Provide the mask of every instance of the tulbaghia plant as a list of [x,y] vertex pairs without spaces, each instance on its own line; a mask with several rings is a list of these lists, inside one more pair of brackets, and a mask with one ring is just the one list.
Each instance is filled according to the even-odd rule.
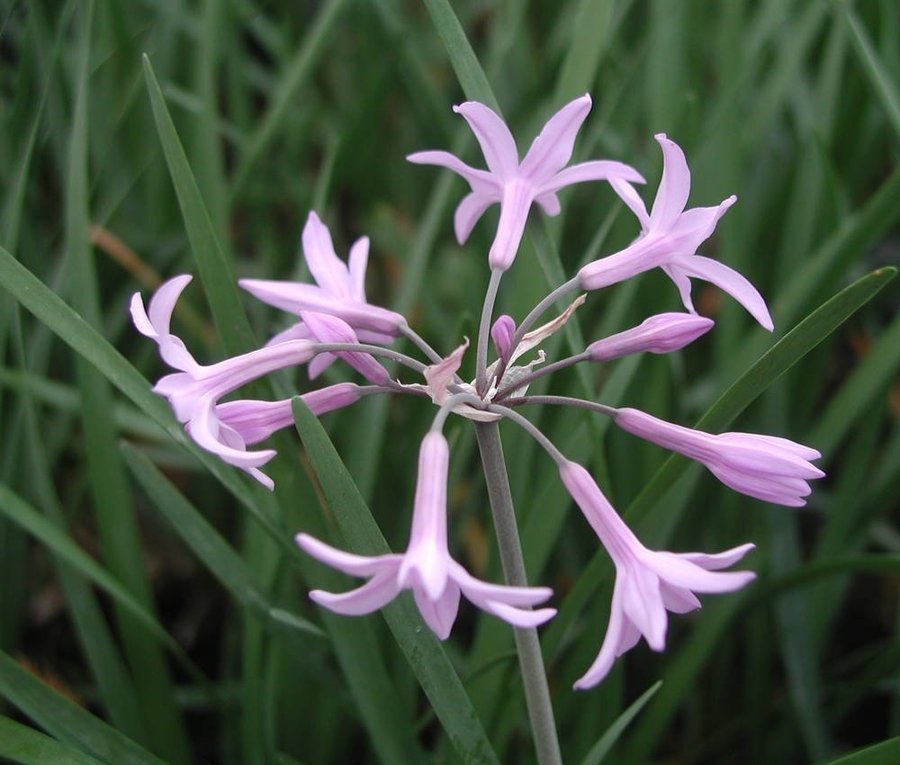
[[[204,367],[169,329],[172,312],[190,276],[175,276],[157,291],[146,310],[139,294],[130,306],[136,328],[157,343],[163,361],[175,370],[156,384],[195,443],[273,489],[273,482],[262,469],[276,451],[255,447],[277,430],[292,425],[291,401],[223,400],[244,385],[277,370],[305,364],[312,379],[332,362],[341,361],[360,374],[360,383],[338,383],[301,396],[315,415],[346,407],[367,396],[389,394],[429,398],[437,408],[432,426],[422,439],[408,547],[403,553],[366,557],[339,550],[303,532],[296,543],[317,561],[364,580],[358,588],[342,593],[315,591],[309,595],[319,606],[350,616],[373,612],[409,589],[425,623],[442,640],[450,635],[462,598],[516,628],[523,673],[536,673],[533,645],[529,655],[526,637],[555,615],[550,588],[526,586],[495,421],[508,418],[538,442],[557,465],[562,483],[614,563],[615,577],[609,623],[596,659],[576,683],[578,689],[594,688],[607,675],[617,658],[643,638],[653,651],[664,650],[669,613],[682,614],[700,607],[698,595],[736,591],[754,580],[753,572],[729,570],[754,547],[750,543],[717,553],[648,550],[627,526],[588,471],[565,456],[521,412],[537,405],[570,405],[598,412],[628,433],[696,460],[732,489],[765,501],[790,506],[804,505],[810,481],[824,475],[813,463],[819,452],[783,438],[742,433],[709,434],[665,421],[631,408],[616,409],[594,401],[555,396],[528,396],[529,385],[536,379],[574,365],[606,363],[634,353],[674,353],[711,330],[715,322],[697,314],[691,298],[691,279],[707,280],[733,297],[768,331],[773,325],[764,299],[745,278],[722,263],[697,253],[736,199],[733,195],[716,205],[686,209],[691,177],[682,148],[664,135],[655,136],[662,150],[663,175],[649,211],[634,185],[644,183],[640,172],[616,160],[598,160],[569,165],[578,130],[592,107],[587,94],[566,105],[549,120],[521,161],[512,135],[500,117],[485,105],[469,101],[454,108],[473,129],[488,169],[473,168],[445,150],[411,153],[409,161],[449,168],[472,186],[455,213],[456,238],[463,243],[488,207],[500,204],[499,222],[487,259],[491,272],[475,348],[475,380],[458,376],[469,340],[448,353],[436,352],[399,313],[367,302],[364,279],[370,242],[364,237],[352,246],[346,264],[336,253],[327,226],[311,211],[302,235],[303,255],[315,284],[251,279],[239,282],[253,296],[293,316],[293,324],[258,350]],[[572,278],[552,291],[522,320],[493,313],[502,275],[513,265],[532,206],[551,216],[560,212],[559,189],[586,181],[606,181],[636,218],[639,229],[628,247],[584,265]],[[507,580],[504,584],[480,581],[451,556],[448,545],[447,491],[450,450],[442,431],[448,416],[470,419],[477,429]],[[595,340],[574,356],[548,361],[539,345],[564,326],[588,294],[658,267],[675,283],[685,310],[651,315],[639,325]],[[388,346],[401,337],[425,357],[421,361]],[[384,360],[403,366],[403,378],[389,375]],[[568,304],[568,309],[538,325],[555,306]]]

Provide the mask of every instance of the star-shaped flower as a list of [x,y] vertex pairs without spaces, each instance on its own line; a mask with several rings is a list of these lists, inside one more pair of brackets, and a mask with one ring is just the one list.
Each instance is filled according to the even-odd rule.
[[664,165],[662,176],[650,214],[632,185],[617,178],[610,179],[611,186],[638,218],[642,228],[641,236],[623,251],[587,264],[578,273],[581,288],[592,290],[616,283],[660,265],[678,288],[685,307],[695,313],[691,297],[691,278],[699,278],[711,282],[731,295],[767,330],[773,330],[773,324],[765,301],[753,285],[742,275],[720,262],[696,254],[698,248],[714,231],[718,221],[736,200],[735,196],[729,197],[716,206],[685,210],[690,191],[691,176],[683,150],[664,134],[656,134],[656,139],[662,148]]
[[449,449],[446,439],[439,432],[431,432],[422,441],[410,541],[406,553],[366,557],[340,551],[306,534],[297,535],[297,544],[315,558],[350,575],[371,577],[365,585],[345,593],[337,594],[316,590],[309,594],[315,602],[335,612],[348,615],[366,614],[383,607],[405,589],[411,590],[418,609],[429,628],[442,640],[448,637],[456,617],[461,595],[483,610],[519,627],[533,627],[548,621],[557,611],[549,607],[533,611],[530,607],[545,601],[553,592],[546,587],[515,587],[489,584],[473,577],[451,557],[447,545],[447,522],[446,501]]
[[406,158],[411,162],[445,167],[459,174],[470,184],[472,191],[459,204],[454,219],[456,236],[460,244],[464,243],[476,223],[491,205],[499,202],[501,210],[497,232],[489,253],[489,263],[492,269],[507,270],[515,259],[531,205],[536,202],[547,215],[554,216],[561,212],[557,192],[565,186],[586,181],[619,179],[627,183],[643,183],[644,179],[636,170],[623,163],[605,160],[588,161],[565,168],[572,155],[576,136],[591,107],[591,98],[587,94],[572,101],[551,117],[534,141],[521,163],[514,138],[500,116],[483,104],[471,100],[453,108],[466,119],[479,143],[489,170],[475,169],[446,151],[424,151],[411,154]]

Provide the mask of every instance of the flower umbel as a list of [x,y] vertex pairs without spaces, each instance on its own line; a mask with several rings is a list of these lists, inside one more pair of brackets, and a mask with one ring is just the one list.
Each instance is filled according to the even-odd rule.
[[[667,422],[632,408],[615,408],[591,400],[528,393],[535,380],[582,363],[607,362],[635,353],[673,353],[700,339],[715,326],[713,320],[696,314],[691,298],[691,278],[703,278],[730,293],[766,330],[773,327],[764,299],[744,277],[723,264],[696,254],[735,199],[732,195],[713,207],[686,209],[691,178],[683,151],[662,133],[656,136],[663,153],[663,175],[650,213],[632,185],[644,182],[637,170],[618,162],[597,159],[569,166],[576,135],[592,106],[587,94],[568,103],[548,121],[520,163],[515,140],[496,112],[472,100],[455,108],[474,130],[489,170],[475,169],[445,151],[416,152],[409,160],[449,168],[467,180],[472,190],[459,204],[454,218],[457,239],[463,243],[488,206],[500,203],[499,224],[487,258],[491,269],[475,345],[475,379],[467,382],[459,376],[470,340],[458,339],[441,353],[420,337],[401,314],[367,302],[364,283],[370,242],[364,236],[352,245],[347,264],[337,257],[329,230],[315,212],[310,212],[302,234],[303,254],[315,284],[249,279],[239,282],[252,295],[295,316],[295,323],[258,349],[211,365],[200,365],[170,327],[174,306],[192,277],[179,275],[160,286],[146,310],[139,294],[132,299],[131,312],[136,329],[157,343],[162,360],[175,371],[162,377],[153,390],[167,398],[175,414],[197,444],[273,489],[273,481],[259,469],[276,455],[274,449],[248,450],[293,422],[291,400],[224,399],[243,386],[275,371],[308,364],[310,379],[337,361],[369,383],[342,382],[301,394],[313,414],[322,415],[376,393],[429,398],[438,410],[421,444],[409,542],[405,552],[369,556],[341,551],[303,532],[295,538],[301,549],[321,562],[368,582],[345,593],[314,591],[309,596],[323,607],[348,616],[373,612],[409,589],[426,624],[441,640],[449,637],[462,598],[516,627],[522,667],[532,690],[545,683],[535,628],[554,616],[554,608],[535,608],[553,595],[549,588],[528,586],[518,551],[515,518],[495,421],[506,419],[527,431],[557,464],[561,480],[608,552],[616,570],[609,625],[598,656],[575,687],[590,688],[603,680],[618,657],[644,638],[652,650],[664,649],[669,615],[699,608],[697,594],[726,593],[748,586],[755,574],[747,571],[724,571],[754,547],[747,543],[716,554],[653,551],[644,546],[612,507],[586,469],[567,458],[518,408],[536,404],[566,404],[611,417],[621,429],[701,462],[727,486],[761,500],[789,506],[805,505],[811,482],[825,474],[811,462],[821,456],[816,450],[779,437],[739,433],[710,434]],[[629,247],[584,265],[573,278],[551,291],[522,319],[493,314],[502,279],[517,254],[532,203],[551,216],[560,212],[559,189],[587,180],[607,180],[637,218],[641,229]],[[441,428],[452,414],[475,422],[493,507],[507,585],[491,584],[474,577],[450,554],[447,497],[450,448]],[[658,266],[674,281],[687,312],[650,315],[641,324],[595,340],[573,355],[550,360],[538,346],[565,327],[588,296],[570,294],[609,286]],[[384,346],[401,336],[425,356],[425,362]],[[565,296],[570,303],[560,314],[534,328]],[[497,358],[488,360],[492,340]]]

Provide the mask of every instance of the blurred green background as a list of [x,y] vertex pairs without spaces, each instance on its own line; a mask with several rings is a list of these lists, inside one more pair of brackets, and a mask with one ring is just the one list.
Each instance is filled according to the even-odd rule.
[[[586,91],[595,104],[576,145],[576,160],[601,157],[630,162],[655,186],[662,164],[653,134],[664,131],[684,148],[693,173],[692,207],[739,196],[704,251],[743,272],[768,298],[777,327],[772,337],[716,288],[696,284],[697,309],[718,321],[713,333],[677,356],[627,359],[585,375],[558,375],[549,391],[634,407],[691,426],[734,381],[744,386],[710,420],[728,429],[778,434],[820,448],[827,476],[799,512],[741,497],[692,468],[585,415],[557,410],[528,413],[567,455],[588,465],[647,545],[710,551],[753,540],[759,582],[741,595],[706,598],[702,612],[671,619],[666,653],[634,648],[600,688],[584,694],[570,690],[598,650],[607,618],[611,567],[594,558],[598,544],[560,486],[553,463],[516,429],[502,430],[531,582],[552,585],[561,614],[542,637],[565,762],[720,764],[829,763],[847,752],[887,740],[852,763],[900,763],[900,653],[898,611],[900,452],[900,293],[882,269],[899,262],[900,18],[895,0],[561,0],[554,2],[143,0],[0,2],[0,245],[10,254],[0,270],[0,419],[4,441],[0,462],[0,755],[16,762],[159,762],[185,763],[534,762],[510,630],[464,604],[445,655],[454,668],[423,693],[407,658],[378,614],[358,620],[327,617],[305,598],[308,588],[350,586],[291,550],[291,535],[305,529],[343,545],[341,524],[318,483],[347,486],[334,470],[318,479],[294,432],[278,438],[274,496],[186,447],[173,420],[115,348],[151,382],[163,372],[155,347],[131,329],[127,299],[178,273],[200,273],[176,315],[176,330],[204,363],[258,344],[288,320],[234,290],[233,277],[298,278],[298,234],[311,208],[329,225],[341,256],[359,235],[371,236],[368,298],[406,313],[416,330],[444,354],[476,332],[496,211],[489,212],[463,248],[452,238],[452,210],[466,189],[451,173],[405,163],[406,153],[450,148],[478,167],[483,159],[452,104],[493,93],[523,152],[548,115]],[[406,544],[418,444],[433,415],[427,402],[368,400],[322,421],[393,550]],[[518,318],[581,263],[625,246],[637,233],[635,221],[603,183],[564,190],[562,216],[548,221],[533,213],[531,234],[502,287],[498,308]],[[486,495],[470,427],[452,422],[451,531],[454,553],[477,575],[500,581]],[[679,305],[667,278],[653,272],[589,298],[577,315],[580,335],[592,340]],[[660,678],[662,683],[608,752],[603,733]],[[818,314],[749,376],[745,372],[784,335],[841,289],[856,288]],[[310,389],[302,371],[256,393]],[[334,366],[326,379],[351,379]]]

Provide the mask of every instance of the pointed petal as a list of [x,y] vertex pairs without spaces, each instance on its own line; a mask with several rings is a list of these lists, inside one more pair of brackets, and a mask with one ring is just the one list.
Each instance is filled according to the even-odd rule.
[[613,594],[610,610],[610,615],[606,633],[599,652],[593,663],[584,675],[575,682],[574,689],[584,690],[597,685],[605,678],[611,669],[616,658],[620,653],[620,646],[626,642],[623,638],[630,637],[633,633],[625,634],[628,621],[621,607],[621,584],[617,581]]
[[369,238],[364,236],[358,239],[351,247],[348,258],[348,266],[351,288],[352,297],[362,303],[366,303],[365,290],[365,277],[370,243]]
[[539,183],[561,170],[571,158],[577,134],[591,109],[591,97],[586,94],[567,104],[550,118],[533,142],[521,164],[521,172],[534,181]]
[[395,598],[401,589],[392,574],[385,572],[374,577],[368,582],[362,586],[344,593],[333,593],[320,590],[314,590],[309,593],[310,599],[322,606],[336,613],[349,616],[356,616],[370,613],[381,608]]
[[414,600],[425,622],[440,640],[445,640],[449,635],[457,615],[460,598],[460,589],[450,581],[438,600],[431,600],[421,588],[413,588]]
[[701,608],[701,604],[699,600],[691,591],[684,588],[676,587],[663,581],[660,588],[666,610],[670,612],[680,614],[687,613]]
[[755,573],[747,571],[728,572],[708,571],[676,554],[665,551],[649,552],[644,560],[645,564],[653,569],[660,578],[673,586],[688,589],[694,592],[707,593],[718,593],[731,592],[742,588],[756,577]]
[[542,625],[554,617],[557,612],[555,608],[547,608],[535,610],[527,610],[514,607],[500,601],[487,601],[483,610],[494,615],[513,626],[521,628],[532,628]]
[[662,148],[664,165],[662,176],[650,215],[650,229],[655,230],[665,230],[672,226],[684,210],[689,196],[691,177],[684,153],[676,143],[661,133],[654,136]]
[[539,205],[544,213],[550,217],[554,217],[560,214],[561,210],[561,206],[560,201],[555,192],[548,192],[540,195],[535,198],[535,202]]
[[518,151],[514,140],[504,121],[492,110],[483,104],[475,101],[469,101],[453,107],[454,112],[460,114],[465,118],[479,143],[488,166],[492,173],[505,180],[518,174]]
[[332,296],[345,299],[353,299],[347,267],[336,255],[329,230],[314,211],[311,211],[302,234],[302,244],[304,257],[312,275],[318,284]]
[[675,284],[679,292],[679,295],[685,308],[690,312],[695,314],[696,312],[692,299],[692,283],[686,273],[680,268],[673,264],[664,264],[660,267]]
[[323,563],[352,576],[372,576],[380,572],[391,571],[394,575],[399,567],[402,556],[394,554],[375,556],[361,556],[339,550],[305,533],[300,533],[295,538],[296,544],[308,554]]
[[755,545],[751,543],[746,543],[741,545],[719,553],[714,554],[698,553],[680,553],[679,556],[684,559],[707,570],[717,570],[727,568],[743,558],[749,552],[755,548]]
[[532,202],[534,198],[533,189],[527,182],[515,180],[505,185],[501,202],[501,212],[496,235],[489,252],[489,263],[492,269],[507,270],[513,262],[518,252]]
[[643,176],[627,164],[611,160],[595,160],[576,164],[562,170],[539,185],[539,193],[556,191],[573,184],[591,181],[609,181],[615,190],[616,185],[626,186],[630,183],[645,183]]
[[168,280],[157,289],[150,301],[149,308],[149,320],[156,332],[162,335],[169,333],[171,316],[175,306],[182,292],[192,280],[191,275],[180,275]]
[[[310,311],[302,311],[301,317],[317,341],[324,343],[357,343],[358,339],[351,326],[338,317]],[[376,385],[385,384],[389,378],[387,371],[375,359],[372,355],[364,352],[348,351],[342,351],[335,354],[345,361],[368,380]]]
[[454,228],[456,237],[459,244],[464,244],[475,225],[487,209],[498,201],[495,197],[472,192],[463,198],[456,209],[454,216]]
[[649,215],[644,202],[632,185],[628,182],[616,178],[612,178],[609,183],[614,191],[626,205],[636,216],[644,233],[649,232]]
[[337,360],[337,356],[332,353],[320,353],[310,361],[307,367],[308,378],[312,381],[317,379],[321,374]]
[[514,607],[534,606],[547,600],[552,597],[553,591],[547,587],[519,587],[487,583],[469,574],[461,564],[451,560],[449,569],[450,575],[458,584],[466,598],[481,608],[485,608],[484,604],[489,601],[502,602]]
[[266,342],[266,348],[287,341],[300,339],[309,340],[313,338],[307,327],[301,321],[292,325],[286,329],[276,334]]
[[498,202],[501,194],[501,183],[489,172],[471,167],[454,155],[444,151],[423,151],[408,155],[406,159],[415,164],[424,164],[444,167],[456,173],[465,179],[470,185],[473,191],[479,195],[492,197]]
[[678,257],[673,262],[689,276],[703,279],[712,283],[735,298],[766,330],[772,331],[774,326],[765,301],[753,285],[743,276],[729,267],[717,261],[698,255],[687,257]]
[[661,595],[659,578],[653,570],[636,562],[625,571],[620,572],[617,576],[623,576],[622,591],[622,607],[625,614],[644,636],[650,648],[658,652],[664,649],[667,624],[666,610]]

